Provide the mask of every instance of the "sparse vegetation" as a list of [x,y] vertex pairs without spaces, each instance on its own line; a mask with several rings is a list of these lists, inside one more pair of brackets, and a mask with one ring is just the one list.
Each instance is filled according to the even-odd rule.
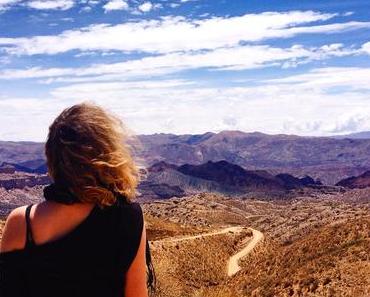
[[[369,205],[370,189],[358,189],[347,192],[337,192],[333,194],[324,194],[317,192],[292,199],[265,200],[225,197],[221,195],[204,193],[186,197],[147,202],[142,203],[145,214],[148,237],[151,241],[152,254],[158,281],[156,297],[182,296],[186,297],[277,296],[350,296],[367,297],[370,293],[370,255],[370,217]],[[232,277],[227,277],[226,266],[228,259],[243,247],[253,235],[248,229],[239,233],[228,233],[189,240],[171,242],[171,239],[200,234],[218,230],[227,226],[242,226],[254,228],[264,233],[265,239],[256,246],[251,253],[238,262],[242,269]],[[5,192],[2,201],[2,209],[9,209],[30,199],[36,199],[41,190],[33,188],[22,191],[18,190]],[[0,230],[4,223],[0,223]]]
[[[266,239],[254,249],[252,253],[241,261],[242,270],[233,277],[227,279],[224,267],[226,259],[235,253],[241,247],[243,239],[251,235],[246,232],[240,235],[230,234],[226,237],[209,237],[203,241],[184,242],[180,245],[169,245],[156,249],[153,253],[159,281],[159,291],[157,296],[205,296],[209,297],[236,296],[369,296],[370,282],[367,277],[370,272],[370,259],[367,251],[370,250],[370,223],[368,202],[351,200],[347,202],[343,201],[344,194],[303,197],[294,200],[262,201],[251,199],[232,199],[213,194],[202,194],[180,199],[169,199],[164,204],[149,203],[144,206],[147,214],[153,215],[160,212],[171,204],[176,205],[174,212],[168,215],[166,222],[174,222],[170,229],[178,227],[179,234],[186,229],[196,232],[194,228],[211,229],[218,228],[221,224],[251,226],[265,233]],[[174,232],[170,230],[169,237]]]

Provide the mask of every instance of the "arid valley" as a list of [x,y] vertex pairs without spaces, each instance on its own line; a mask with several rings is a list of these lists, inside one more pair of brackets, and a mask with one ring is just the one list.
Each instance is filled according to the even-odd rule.
[[[184,296],[226,297],[245,296],[370,296],[370,192],[368,175],[364,173],[350,178],[348,172],[359,170],[341,162],[338,166],[343,170],[330,175],[336,165],[332,161],[324,184],[316,178],[323,173],[318,171],[314,178],[302,174],[292,175],[299,171],[306,172],[304,163],[294,172],[280,169],[276,171],[279,164],[275,162],[275,169],[250,170],[220,158],[181,166],[172,164],[173,157],[168,149],[161,159],[149,162],[150,166],[145,170],[137,199],[141,204],[145,214],[147,232],[150,243],[157,280],[157,289],[153,296],[173,297]],[[2,157],[7,163],[2,166],[0,194],[1,227],[10,210],[19,205],[34,203],[42,200],[42,188],[48,181],[45,173],[36,171],[35,167],[42,168],[43,161],[31,155],[36,153],[28,148],[29,154],[19,154],[34,162],[12,161],[7,155],[14,147],[7,151],[3,143]],[[230,133],[224,141],[218,139],[218,147],[213,147],[214,153],[222,145],[229,145],[236,137]],[[292,141],[286,149],[284,155],[291,155],[288,151],[296,142]],[[245,141],[256,141],[255,136],[245,135]],[[310,163],[307,173],[319,170]],[[360,145],[367,148],[368,140],[360,140]],[[350,140],[326,140],[346,144]],[[334,179],[338,181],[337,185],[327,182]],[[16,149],[26,148],[24,144]],[[27,171],[27,164],[32,168]]]

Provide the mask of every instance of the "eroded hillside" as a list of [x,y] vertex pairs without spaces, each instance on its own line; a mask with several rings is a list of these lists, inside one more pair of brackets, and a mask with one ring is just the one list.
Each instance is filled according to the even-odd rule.
[[[323,195],[315,197],[307,197],[286,201],[268,201],[235,199],[212,194],[204,194],[183,198],[144,204],[147,220],[150,221],[148,235],[155,240],[152,244],[154,260],[157,271],[159,289],[156,296],[330,296],[368,296],[370,284],[366,277],[370,272],[370,261],[368,251],[370,247],[370,214],[368,201],[354,199],[343,201],[351,193],[343,193],[335,195]],[[239,263],[241,270],[231,277],[227,277],[227,263],[230,257],[245,247],[252,239],[252,234],[248,228],[240,232],[228,233],[191,239],[191,234],[206,234],[220,230],[226,226],[252,227],[264,233],[264,239]],[[153,218],[162,225],[161,236],[152,237],[156,226]],[[177,225],[178,232],[175,237],[187,239],[170,243]],[[167,236],[163,221],[171,224]],[[359,196],[358,192],[354,192],[354,196]]]
[[[201,296],[213,297],[258,296],[369,296],[370,284],[368,276],[370,272],[370,231],[369,189],[357,189],[349,191],[327,194],[312,192],[298,197],[280,200],[226,197],[218,194],[205,193],[184,197],[142,203],[157,277],[157,286],[156,297]],[[42,188],[17,189],[3,192],[1,208],[3,213],[16,206],[12,201],[19,204],[39,201]],[[254,242],[253,246],[236,262],[241,269],[228,276],[228,269],[231,258]],[[264,235],[256,241],[254,230]]]

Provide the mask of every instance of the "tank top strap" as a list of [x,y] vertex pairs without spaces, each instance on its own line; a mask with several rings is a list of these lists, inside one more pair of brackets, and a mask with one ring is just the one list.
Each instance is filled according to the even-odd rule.
[[25,212],[26,230],[26,239],[25,248],[26,250],[31,248],[35,246],[35,243],[33,237],[31,226],[30,214],[33,204],[29,205],[28,205]]

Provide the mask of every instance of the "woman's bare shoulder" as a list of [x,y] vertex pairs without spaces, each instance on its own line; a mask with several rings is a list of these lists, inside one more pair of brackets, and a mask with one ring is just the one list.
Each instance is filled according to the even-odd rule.
[[15,250],[19,250],[24,248],[25,240],[26,227],[25,216],[25,211],[27,206],[23,206],[15,209],[9,214],[4,227],[3,234],[0,246],[0,252],[7,252]]

